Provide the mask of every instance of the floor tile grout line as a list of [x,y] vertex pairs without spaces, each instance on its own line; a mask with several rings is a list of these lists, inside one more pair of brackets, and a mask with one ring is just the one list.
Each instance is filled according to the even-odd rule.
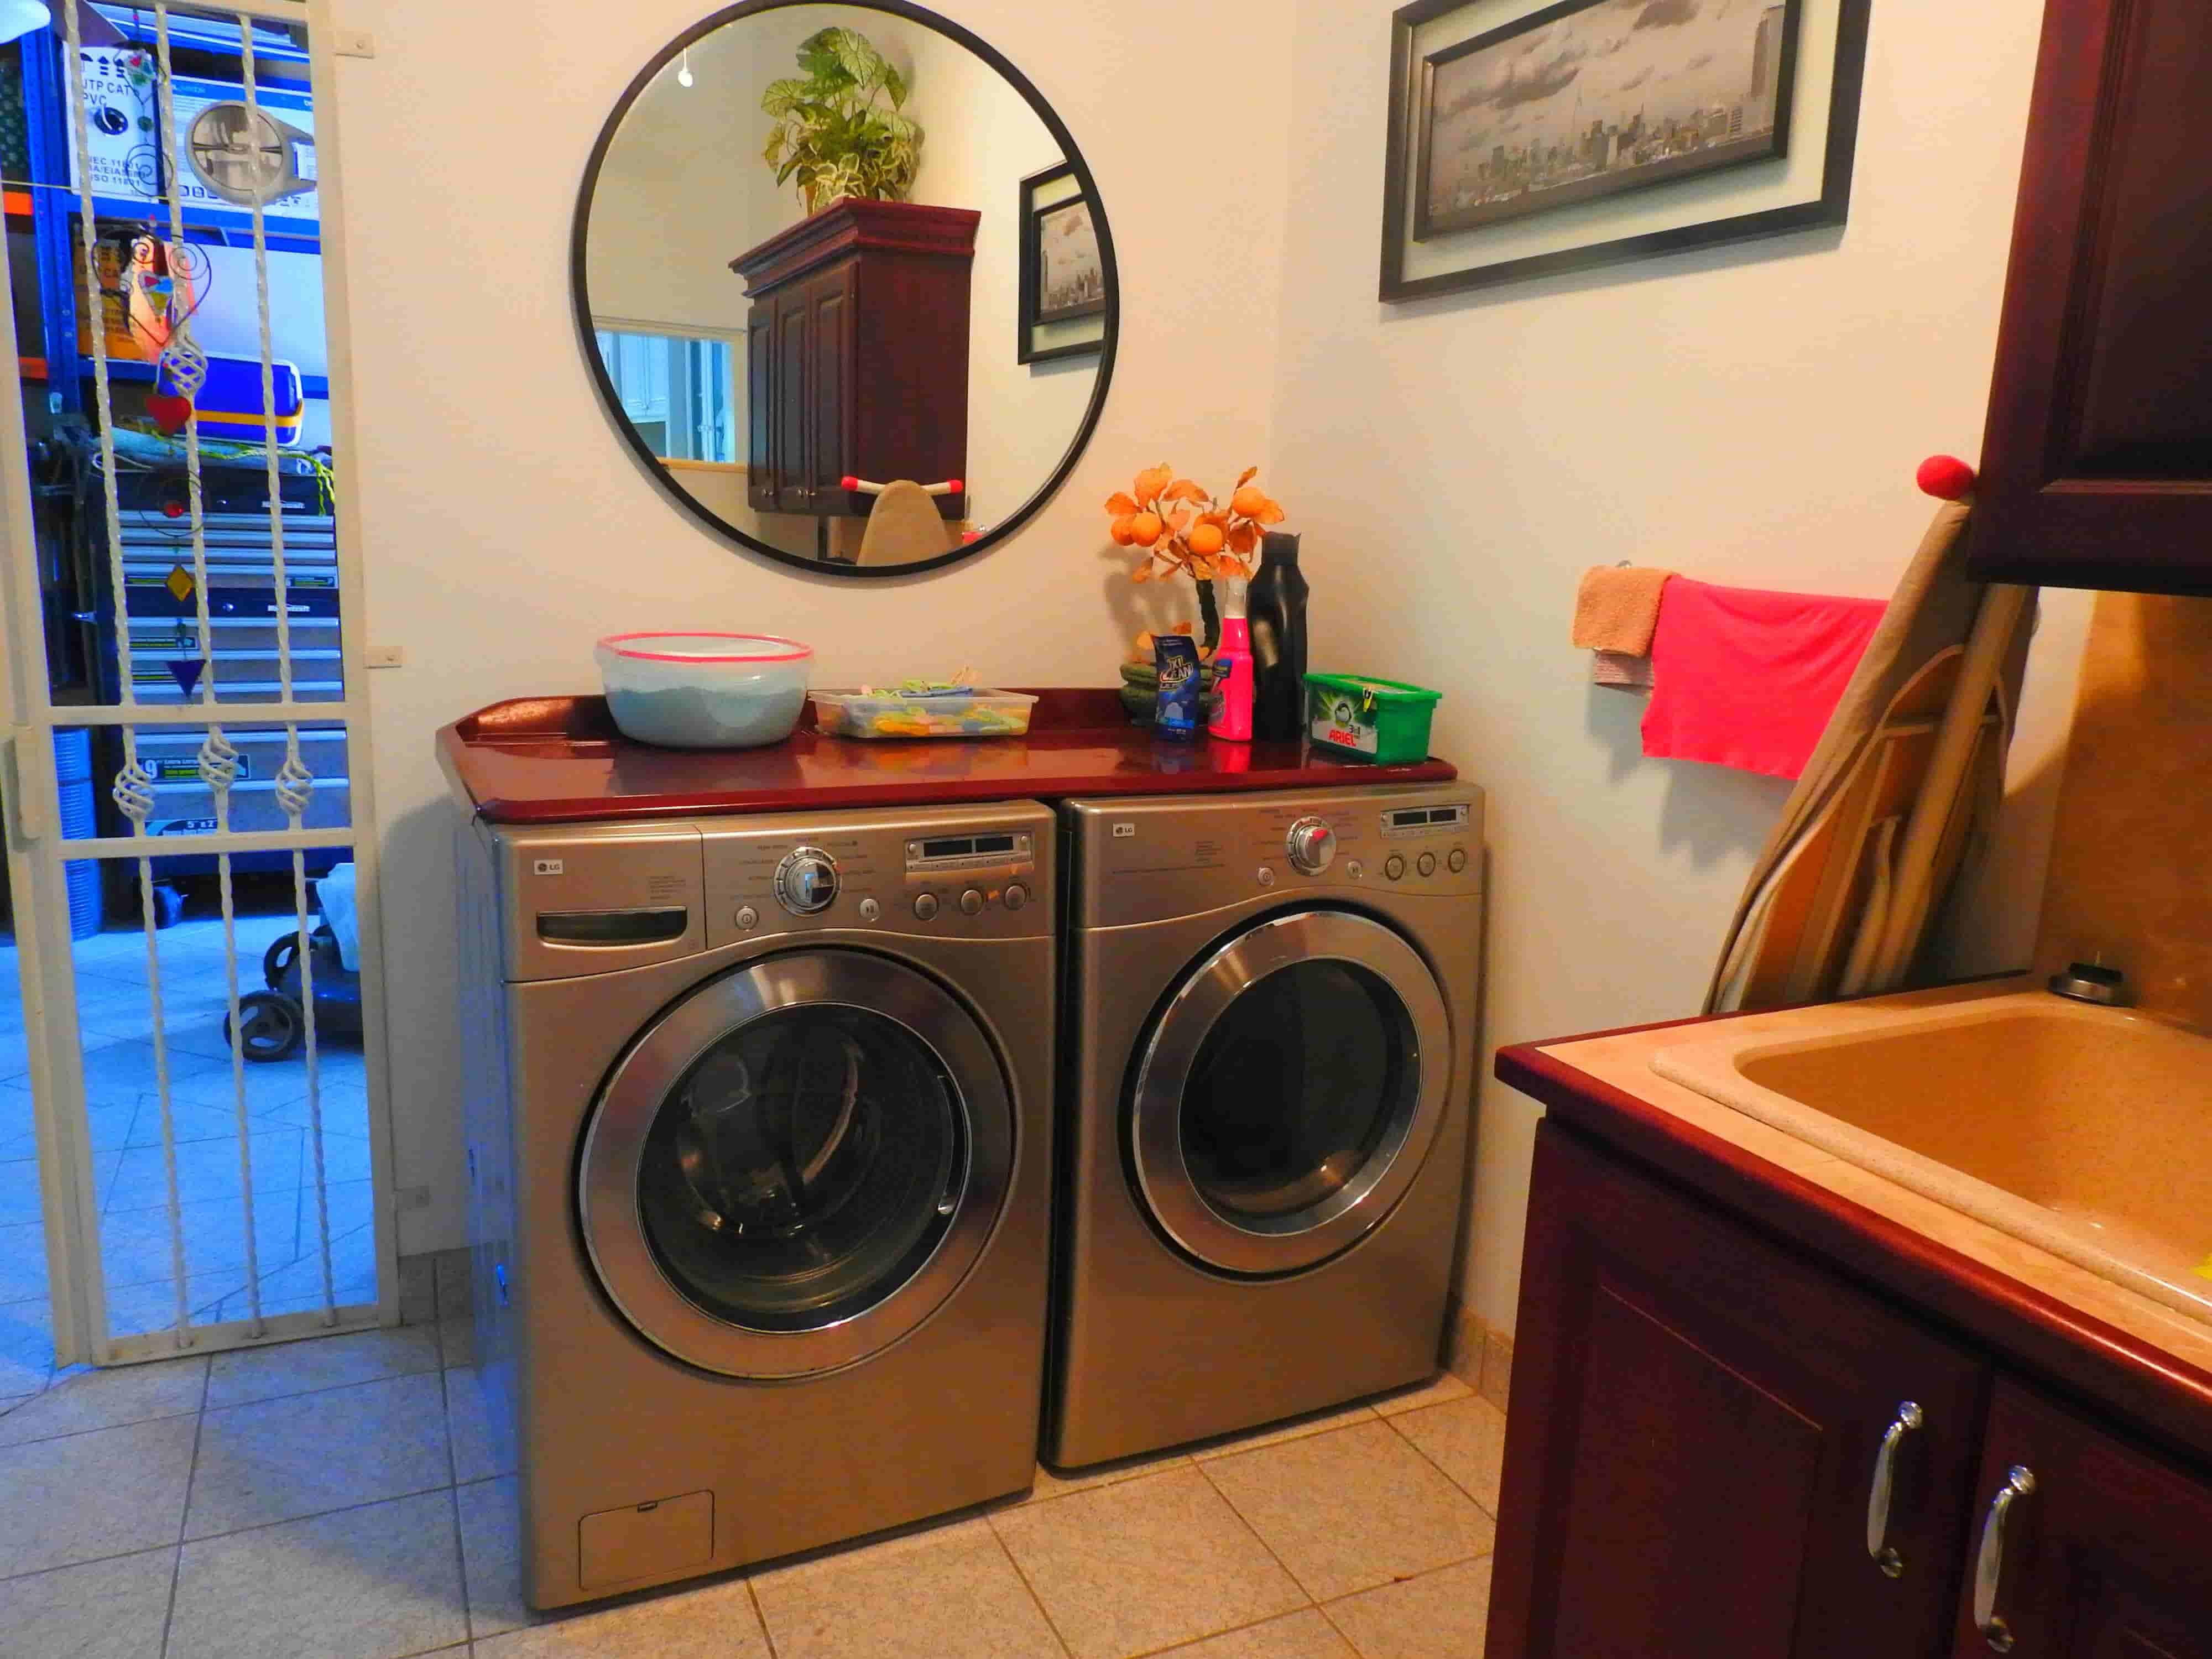
[[779,1659],[778,1650],[759,1599],[757,1586],[749,1570],[741,1579],[746,1588],[748,1599],[770,1659]]
[[[1303,1579],[1279,1554],[1238,1506],[1233,1498],[1215,1482],[1202,1462],[1196,1467],[1209,1486],[1274,1562],[1293,1586],[1305,1597],[1308,1605],[1319,1606],[1319,1600]],[[1316,1436],[1301,1436],[1300,1440],[1320,1438]],[[1260,1447],[1255,1450],[1268,1450],[1273,1447]],[[1328,1432],[1345,1432],[1348,1430]]]
[[1042,1597],[1023,1568],[998,1528],[995,1516],[986,1507],[981,1517],[993,1540],[1029,1595],[1066,1659],[1073,1659],[1074,1647],[1052,1615]]
[[194,1422],[192,1450],[180,1510],[172,1565],[172,1576],[165,1613],[159,1652],[163,1659],[167,1654],[180,1582],[184,1534],[188,1527],[192,1491],[196,1480],[206,1414],[206,1400],[211,1363],[209,1356],[202,1356],[201,1404]]
[[182,1545],[209,1543],[305,1521],[317,1520],[392,1503],[433,1495],[450,1489],[446,1484],[418,1488],[268,1521],[252,1522],[246,1526],[179,1540]]
[[[1473,1503],[1495,1527],[1498,1517],[1483,1499],[1410,1437],[1396,1428],[1395,1420],[1386,1419],[1385,1422],[1390,1425],[1400,1439]],[[1409,1417],[1419,1413],[1405,1413]]]
[[1121,1659],[1161,1659],[1188,1648],[1256,1629],[1276,1621],[1294,1618],[1306,1612],[1322,1612],[1321,1604],[1310,1601],[1304,1606],[1267,1614],[1261,1618],[1199,1636],[1181,1638],[1164,1646],[1121,1656]]

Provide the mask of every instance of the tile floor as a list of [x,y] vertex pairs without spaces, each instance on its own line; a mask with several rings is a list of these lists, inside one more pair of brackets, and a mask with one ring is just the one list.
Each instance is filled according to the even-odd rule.
[[[134,928],[111,930],[73,946],[88,1108],[112,1332],[120,1336],[167,1327],[176,1310],[144,937]],[[167,1054],[185,1254],[185,1302],[195,1323],[246,1316],[249,1308],[235,1091],[223,1025],[228,1006],[221,921],[193,920],[158,933]],[[12,942],[0,941],[0,1409],[54,1380],[27,1056]],[[254,1185],[254,1237],[264,1314],[322,1305],[315,1156],[304,1059],[246,1066],[247,1159]],[[368,1117],[362,1056],[357,1043],[337,1038],[319,1044],[323,1168],[335,1287],[340,1304],[374,1300],[375,1278]],[[240,992],[259,988],[261,951],[290,925],[289,915],[240,917]]]
[[1186,1659],[1474,1659],[1482,1652],[1504,1417],[1456,1379],[1199,1449],[1063,1478],[1041,1470],[1032,1493],[882,1539],[559,1618],[532,1615],[520,1602],[511,1480],[488,1456],[464,1322],[378,1331],[75,1377],[0,1420],[0,1659],[1115,1659],[1168,1653]]

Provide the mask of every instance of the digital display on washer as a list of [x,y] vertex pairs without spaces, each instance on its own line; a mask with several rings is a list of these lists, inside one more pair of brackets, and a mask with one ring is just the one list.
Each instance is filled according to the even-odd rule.
[[1001,863],[1028,859],[1032,853],[1030,836],[1008,833],[934,838],[908,843],[908,869],[975,863]]
[[1469,808],[1465,803],[1433,808],[1401,809],[1384,812],[1382,822],[1385,835],[1419,834],[1463,827],[1468,821]]

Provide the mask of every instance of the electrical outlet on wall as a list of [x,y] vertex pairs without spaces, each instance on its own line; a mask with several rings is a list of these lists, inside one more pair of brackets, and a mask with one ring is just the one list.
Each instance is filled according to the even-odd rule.
[[340,28],[332,31],[333,51],[338,55],[373,59],[376,55],[373,34],[368,30]]
[[432,1188],[425,1184],[399,1188],[397,1196],[397,1209],[403,1213],[428,1209],[432,1203]]
[[397,668],[404,665],[404,648],[397,646],[370,646],[365,648],[363,654],[365,665],[369,669]]

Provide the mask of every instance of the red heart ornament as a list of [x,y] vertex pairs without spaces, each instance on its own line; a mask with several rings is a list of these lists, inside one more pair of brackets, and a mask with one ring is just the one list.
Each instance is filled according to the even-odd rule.
[[148,396],[145,405],[148,414],[164,435],[173,435],[183,430],[191,417],[194,407],[188,398],[173,394],[157,392]]

